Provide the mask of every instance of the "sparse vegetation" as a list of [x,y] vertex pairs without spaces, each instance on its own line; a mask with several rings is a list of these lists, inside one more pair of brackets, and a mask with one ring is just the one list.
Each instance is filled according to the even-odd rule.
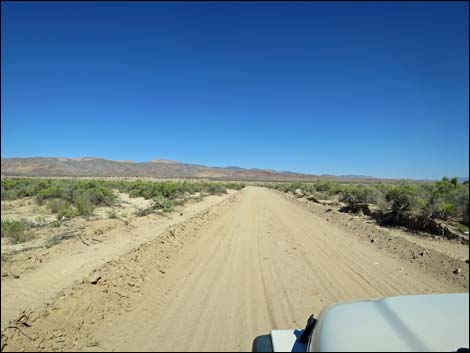
[[161,210],[165,212],[172,212],[175,206],[183,204],[187,197],[196,193],[205,194],[221,194],[226,193],[226,189],[241,189],[245,185],[237,183],[196,182],[182,181],[169,181],[149,182],[140,180],[134,181],[73,180],[49,179],[8,178],[1,181],[1,194],[2,200],[10,200],[25,197],[34,197],[37,203],[41,205],[47,202],[47,207],[53,213],[57,215],[57,220],[79,216],[90,217],[97,206],[112,206],[115,202],[116,196],[113,190],[129,193],[129,197],[141,197],[153,201],[152,209],[139,211],[140,215],[148,214],[155,210]]
[[153,213],[153,212],[152,208],[146,208],[144,209],[140,209],[136,211],[136,215],[137,217],[141,217],[146,216],[152,213]]
[[42,226],[47,224],[47,222],[44,216],[41,216],[39,215],[35,217],[36,226]]
[[[301,189],[301,194],[312,200],[334,198],[347,205],[340,210],[347,212],[361,212],[377,219],[383,224],[392,224],[401,225],[412,229],[427,230],[432,232],[439,229],[436,225],[436,221],[453,222],[460,230],[469,225],[469,183],[459,183],[457,178],[450,179],[446,177],[439,181],[432,183],[415,183],[385,184],[381,183],[373,184],[344,184],[328,181],[319,181],[312,183],[285,183],[271,184],[270,187],[285,192],[293,193]],[[369,210],[373,204],[374,211]]]
[[45,247],[48,249],[60,243],[61,239],[59,237],[55,236],[47,240],[46,244],[45,242]]
[[118,217],[118,216],[115,210],[111,210],[113,211],[109,211],[107,215],[108,218],[111,219],[117,219]]
[[33,236],[30,230],[30,227],[25,221],[3,219],[1,221],[1,236],[9,239],[15,243],[23,243],[32,239]]
[[372,189],[367,188],[363,185],[355,185],[343,189],[339,196],[339,200],[345,203],[348,207],[348,211],[357,212],[362,212],[365,214],[369,213],[368,203],[370,203],[372,194]]
[[228,184],[220,183],[179,181],[149,182],[138,180],[137,181],[127,182],[123,181],[115,182],[110,182],[113,188],[117,189],[122,192],[128,192],[130,197],[142,197],[153,200],[160,197],[167,199],[175,199],[179,197],[186,196],[196,193],[221,194],[226,193],[226,189],[234,189],[238,190],[243,188],[243,184],[230,183]]
[[61,210],[57,215],[57,220],[59,221],[64,219],[65,218],[72,218],[78,215],[78,214],[75,209],[69,208],[68,208]]
[[66,209],[70,207],[70,203],[63,199],[50,199],[47,204],[47,208],[54,214],[57,214]]
[[92,202],[92,198],[94,194],[89,193],[85,192],[79,192],[74,194],[74,204],[77,210],[78,215],[79,215],[87,217],[91,216],[93,213],[94,208],[94,204]]

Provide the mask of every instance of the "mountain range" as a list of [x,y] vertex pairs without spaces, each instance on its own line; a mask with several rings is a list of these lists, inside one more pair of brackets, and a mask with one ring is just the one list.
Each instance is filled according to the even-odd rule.
[[212,167],[194,164],[190,164],[164,159],[156,159],[146,162],[135,162],[128,160],[114,160],[92,157],[69,158],[57,157],[32,157],[28,158],[1,158],[1,176],[34,176],[38,177],[67,176],[92,176],[139,177],[172,178],[201,178],[218,180],[287,181],[313,181],[321,179],[327,180],[372,182],[381,181],[397,182],[397,179],[381,179],[368,176],[356,175],[345,175],[341,176],[329,175],[318,175],[298,173],[287,171],[277,171],[270,169],[260,169],[254,168],[248,169],[235,166],[221,167]]

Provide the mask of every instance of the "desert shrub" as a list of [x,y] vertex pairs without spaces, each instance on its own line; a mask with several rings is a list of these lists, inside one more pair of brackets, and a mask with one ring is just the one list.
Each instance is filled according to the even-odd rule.
[[454,204],[449,202],[444,202],[440,204],[439,203],[438,210],[439,214],[439,218],[446,220],[450,216],[454,214],[456,209]]
[[48,249],[60,243],[62,239],[60,237],[56,236],[49,238],[45,244],[45,247]]
[[47,208],[53,213],[57,215],[57,220],[60,220],[59,221],[64,218],[71,218],[75,217],[79,215],[78,211],[76,209],[72,208],[72,204],[68,201],[63,199],[52,199],[47,202]]
[[341,191],[340,195],[339,200],[345,203],[349,206],[354,207],[366,205],[368,201],[369,190],[365,187],[361,185],[356,186],[351,186]]
[[453,208],[446,215],[453,217],[460,222],[468,226],[469,224],[469,204],[470,200],[469,195],[469,184],[456,184],[452,183],[454,184],[454,189],[444,198],[445,202],[453,205]]
[[[88,216],[92,214],[94,207],[99,205],[112,206],[116,199],[113,189],[129,193],[130,197],[143,197],[149,200],[161,197],[170,200],[176,200],[181,197],[198,192],[209,194],[223,194],[229,188],[237,190],[243,188],[244,184],[234,183],[227,183],[179,181],[146,182],[141,180],[131,181],[74,180],[37,179],[17,178],[3,179],[1,185],[2,200],[19,198],[29,196],[34,196],[37,203],[41,205],[46,202],[51,211],[63,217],[71,217],[79,215]],[[169,210],[171,206],[164,209]]]
[[465,186],[457,199],[456,214],[458,218],[462,223],[468,227],[469,225],[469,186],[467,182],[466,186],[464,185]]
[[47,187],[38,191],[36,195],[36,199],[39,204],[43,204],[46,199],[61,199],[65,200],[70,201],[73,194],[73,189],[71,186],[64,183],[55,183]]
[[4,187],[3,183],[2,181],[1,192],[1,200],[13,200],[19,198],[17,190],[8,190],[8,189]]
[[165,212],[172,212],[175,205],[173,200],[170,200],[165,198],[161,196],[160,196],[153,199],[153,203],[151,207],[154,210],[162,210]]
[[13,220],[7,220],[1,219],[1,237],[7,238],[11,240],[15,243],[23,243],[32,239],[34,237],[30,231],[30,227],[27,223],[23,221]]
[[71,207],[67,207],[60,210],[57,214],[57,220],[59,221],[65,218],[72,218],[78,216],[79,214],[77,210]]
[[171,202],[171,200],[162,210],[167,213],[173,212],[174,208],[174,206]]
[[38,203],[41,204],[46,200],[53,199],[59,199],[67,201],[69,203],[74,203],[75,195],[78,194],[88,194],[90,201],[93,205],[110,205],[115,201],[115,196],[110,187],[105,181],[89,180],[80,181],[70,180],[42,180],[40,181],[31,181],[32,183],[37,182],[35,185],[34,191],[30,196],[35,196]]
[[327,194],[331,195],[335,195],[341,192],[342,188],[340,184],[335,182],[329,181],[319,180],[321,181],[316,181],[314,184],[314,189],[315,187],[316,191],[329,193]]
[[116,184],[115,185],[120,191],[129,193],[129,197],[143,197],[146,199],[152,199],[160,197],[174,200],[181,196],[191,194],[198,192],[212,194],[220,194],[225,193],[227,188],[236,189],[240,189],[245,186],[242,184],[232,183],[228,184],[220,183],[215,183],[191,182],[187,181],[179,182],[168,181],[162,182],[146,182],[138,180],[131,182],[124,182]]
[[92,202],[92,196],[87,192],[77,192],[74,196],[74,206],[76,207],[77,213],[78,215],[83,216],[90,216],[93,214],[94,206]]
[[314,185],[315,189],[320,192],[329,192],[331,188],[332,183],[329,181],[316,181]]
[[40,186],[40,182],[36,180],[31,180],[23,178],[14,178],[12,179],[5,179],[1,181],[1,188],[2,200],[11,200],[24,197],[34,196],[37,192],[38,186]]
[[449,181],[453,184],[454,188],[457,188],[459,184],[458,179],[459,178],[455,177],[453,178]]
[[284,192],[289,192],[294,193],[297,189],[301,190],[303,194],[308,195],[314,193],[316,190],[313,184],[309,183],[296,182],[294,183],[286,183],[268,184],[265,186]]
[[429,183],[412,184],[408,183],[392,184],[381,183],[371,184],[342,184],[323,180],[313,183],[281,183],[265,184],[265,186],[284,192],[293,192],[298,189],[316,200],[325,199],[326,195],[334,196],[339,194],[338,199],[346,203],[345,211],[359,211],[368,209],[368,205],[375,205],[374,215],[378,218],[392,223],[415,227],[419,226],[423,229],[427,229],[436,219],[456,221],[465,226],[469,225],[469,183],[459,183],[457,178],[443,177],[440,181]]
[[[88,216],[92,214],[94,206],[99,205],[112,205],[116,197],[112,191],[111,184],[104,181],[96,180],[57,180],[47,179],[43,180],[19,179],[10,180],[6,183],[2,182],[2,187],[9,192],[15,191],[18,196],[34,196],[38,204],[42,204],[47,200],[47,206],[53,213],[57,214],[59,219],[66,217],[73,217],[79,215]],[[72,204],[76,209],[71,208]]]
[[112,205],[116,197],[111,188],[111,184],[108,184],[103,181],[88,180],[84,181],[79,181],[75,189],[85,193],[85,192],[89,195],[90,201],[93,205],[105,205],[109,206]]
[[341,210],[344,211],[362,212],[369,215],[370,213],[369,204],[374,204],[380,200],[378,199],[383,199],[383,195],[380,191],[369,186],[359,185],[352,185],[345,187],[343,187],[339,195],[339,200],[346,203],[347,207]]
[[229,183],[225,184],[225,186],[226,189],[239,190],[243,189],[246,186],[242,183]]
[[373,186],[368,186],[368,190],[367,201],[370,204],[376,205],[380,210],[386,209],[389,205],[387,201],[385,196],[386,192],[384,192],[382,188],[378,188]]
[[391,210],[393,214],[397,220],[403,217],[411,208],[414,203],[416,194],[416,187],[412,185],[402,183],[397,186],[392,186],[387,192],[385,196],[386,200],[391,203]]
[[107,217],[110,219],[117,219],[118,217],[117,213],[113,210],[111,212],[110,210],[107,214]]
[[42,226],[47,224],[46,218],[43,216],[39,215],[35,217],[34,222],[34,226]]
[[209,184],[206,191],[210,194],[221,194],[226,193],[226,187],[222,184],[216,183],[212,183],[214,184]]
[[286,185],[282,184],[276,183],[278,184],[272,184],[267,186],[277,190],[284,192],[287,192],[286,188],[285,190],[285,186]]
[[47,202],[47,207],[52,213],[56,214],[60,212],[65,209],[70,207],[70,203],[67,201],[63,199],[52,199]]
[[312,195],[314,199],[319,200],[333,200],[335,197],[335,195],[331,195],[330,193],[324,192],[317,192],[315,191],[311,193],[311,197]]
[[163,182],[165,183],[161,184],[161,193],[164,197],[169,198],[175,198],[177,195],[180,188],[178,188],[178,183],[168,182]]
[[305,188],[304,184],[300,183],[281,183],[283,184],[279,184],[279,190],[283,191],[284,192],[289,192],[293,193],[298,189],[302,190]]
[[137,217],[141,217],[146,216],[152,213],[153,213],[153,212],[152,208],[148,208],[144,209],[141,209],[137,210],[135,214],[136,214]]
[[420,214],[423,219],[431,220],[436,218],[446,220],[451,217],[457,218],[457,220],[463,223],[468,222],[468,206],[469,202],[468,191],[468,186],[458,183],[457,177],[450,180],[445,177],[441,180],[433,184],[424,184],[419,190],[417,200],[419,206]]

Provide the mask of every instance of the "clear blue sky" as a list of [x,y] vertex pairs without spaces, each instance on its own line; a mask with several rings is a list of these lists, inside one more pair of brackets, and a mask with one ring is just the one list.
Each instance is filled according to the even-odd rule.
[[286,3],[280,2],[245,3],[79,2],[2,2],[1,87],[2,157],[55,156],[73,157],[86,156],[144,161],[159,157],[185,162],[217,166],[233,165],[323,174],[358,174],[384,177],[439,178],[444,175],[468,176],[469,163],[469,10],[467,2]]

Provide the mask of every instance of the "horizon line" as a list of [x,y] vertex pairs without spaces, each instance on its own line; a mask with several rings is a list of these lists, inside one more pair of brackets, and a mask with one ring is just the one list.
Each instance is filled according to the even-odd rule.
[[[363,174],[346,174],[316,173],[315,174],[303,172],[299,172],[287,170],[279,170],[272,168],[244,167],[232,165],[220,166],[214,166],[203,164],[182,162],[164,158],[155,158],[144,161],[136,161],[129,159],[114,159],[102,157],[87,156],[75,157],[42,156],[36,156],[16,157],[9,157],[1,156],[1,159],[22,159],[45,158],[49,158],[74,160],[78,160],[87,158],[105,160],[121,163],[131,163],[135,164],[144,163],[150,163],[159,160],[168,162],[160,162],[163,164],[180,164],[202,166],[212,168],[238,168],[248,170],[262,170],[273,171],[276,173],[289,173],[302,174],[310,176],[323,177],[351,178],[376,179],[405,180],[428,181],[436,181],[440,180],[445,176],[437,178],[395,177],[380,177]],[[469,180],[469,176],[453,176],[459,179],[464,179]]]

